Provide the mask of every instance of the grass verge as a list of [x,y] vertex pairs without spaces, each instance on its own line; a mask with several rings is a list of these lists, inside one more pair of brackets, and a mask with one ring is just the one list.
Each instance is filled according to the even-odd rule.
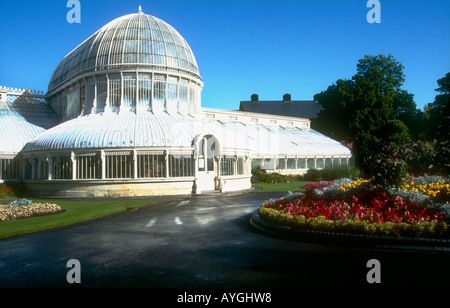
[[170,198],[157,199],[135,200],[96,200],[92,201],[66,200],[37,200],[33,199],[33,202],[46,203],[53,203],[58,205],[65,211],[57,214],[0,222],[0,239],[46,230],[52,229],[82,222],[101,217],[141,207],[159,204],[165,202],[172,200]]
[[294,181],[296,182],[284,183],[268,183],[270,184],[263,183],[253,184],[254,187],[259,187],[262,189],[253,192],[257,193],[261,193],[282,192],[302,192],[306,191],[300,187],[306,184],[311,182],[309,181]]

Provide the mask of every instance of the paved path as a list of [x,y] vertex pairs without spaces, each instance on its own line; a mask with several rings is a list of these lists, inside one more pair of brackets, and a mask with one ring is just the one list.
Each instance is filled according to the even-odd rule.
[[[260,234],[249,225],[250,216],[269,195],[248,193],[241,195],[222,197],[195,197],[126,212],[67,227],[9,239],[0,240],[0,287],[213,287],[269,287],[376,286],[367,282],[366,276],[370,269],[366,263],[371,259],[377,259],[380,263],[381,286],[450,286],[450,255],[445,253],[367,250],[296,243]],[[68,284],[66,277],[71,268],[67,267],[67,261],[74,258],[80,262],[80,284]]]

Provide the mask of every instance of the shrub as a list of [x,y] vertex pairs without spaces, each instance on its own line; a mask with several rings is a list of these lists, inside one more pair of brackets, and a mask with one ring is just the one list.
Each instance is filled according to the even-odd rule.
[[24,206],[28,206],[33,204],[32,200],[26,199],[22,199],[18,200],[15,200],[9,203],[8,205],[13,207]]
[[17,191],[13,186],[6,184],[0,184],[0,198],[11,198],[16,196],[16,191]]
[[331,181],[342,178],[359,177],[359,170],[355,168],[351,167],[333,167],[335,168],[313,169],[309,169],[303,176],[303,180],[310,181]]

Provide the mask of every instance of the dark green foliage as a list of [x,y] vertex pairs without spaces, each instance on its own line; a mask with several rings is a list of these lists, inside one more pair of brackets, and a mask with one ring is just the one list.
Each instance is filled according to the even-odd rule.
[[252,178],[251,182],[254,183],[267,183],[265,184],[274,183],[286,183],[291,182],[298,181],[302,180],[300,175],[285,175],[274,172],[275,173],[268,173],[266,170],[262,169],[258,166],[252,170]]
[[340,167],[320,169],[310,169],[303,175],[293,175],[291,174],[285,175],[277,173],[269,173],[259,167],[257,167],[252,170],[252,183],[256,184],[259,183],[285,183],[303,181],[330,181],[345,177],[358,177],[360,172],[356,168],[348,167]]
[[341,178],[346,178],[359,177],[359,170],[355,168],[347,167],[337,167],[335,168],[328,168],[317,170],[319,169],[310,169],[303,175],[302,179],[306,181],[332,181]]
[[448,176],[450,164],[450,151],[447,147],[440,145],[435,142],[426,142],[418,141],[413,143],[403,143],[399,144],[394,142],[384,144],[377,155],[375,161],[372,167],[372,171],[374,180],[373,183],[383,188],[391,186],[398,186],[403,178],[408,174],[422,175],[424,174]]
[[436,81],[439,87],[435,89],[439,94],[435,98],[434,102],[428,105],[426,108],[425,116],[428,118],[428,124],[427,131],[429,139],[436,139],[441,142],[445,143],[448,147],[450,140],[450,73],[447,73],[446,76]]

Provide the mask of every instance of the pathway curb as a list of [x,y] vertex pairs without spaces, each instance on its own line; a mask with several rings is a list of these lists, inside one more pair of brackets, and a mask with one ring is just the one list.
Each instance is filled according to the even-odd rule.
[[358,248],[367,248],[386,249],[403,250],[420,251],[443,252],[450,253],[450,240],[437,238],[420,238],[398,237],[387,237],[367,235],[343,233],[337,233],[321,231],[296,229],[288,226],[282,226],[273,224],[261,218],[258,209],[251,214],[250,221],[251,226],[256,230],[266,235],[272,236],[289,240],[314,244],[355,247]]

